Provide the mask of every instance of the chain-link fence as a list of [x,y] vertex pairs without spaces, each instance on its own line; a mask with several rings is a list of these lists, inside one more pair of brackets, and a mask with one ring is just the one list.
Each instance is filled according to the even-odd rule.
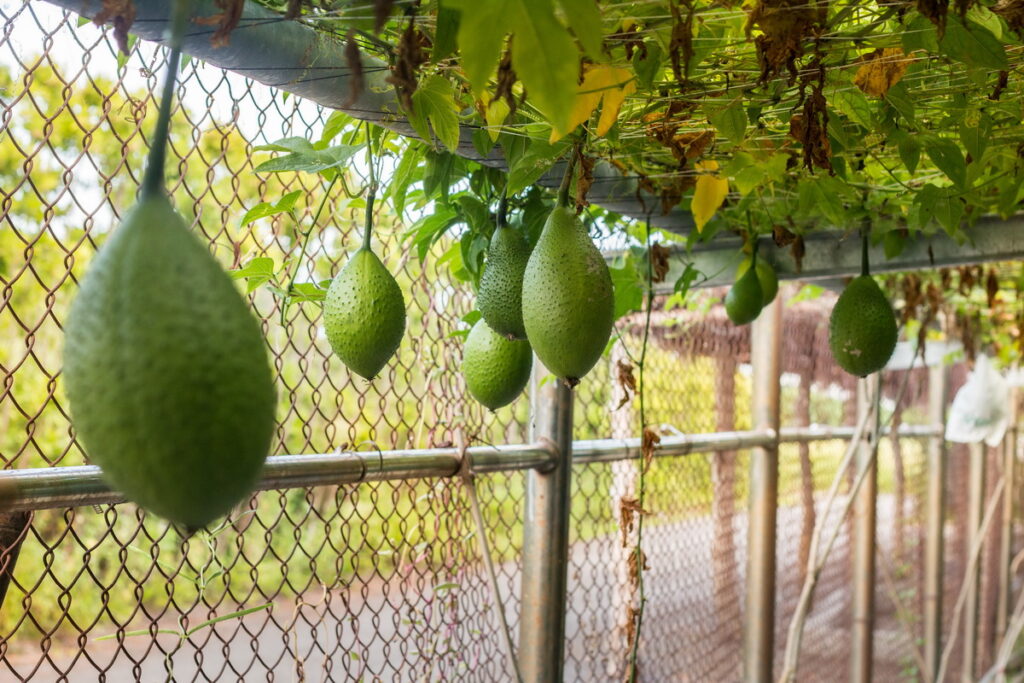
[[[1,553],[14,572],[1,571],[0,677],[22,680],[281,680],[508,680],[504,655],[465,490],[459,479],[438,478],[261,492],[237,508],[221,525],[188,538],[129,504],[0,514]],[[5,469],[61,467],[87,463],[70,425],[60,375],[61,323],[87,263],[135,194],[156,109],[153,94],[166,54],[141,42],[119,57],[112,34],[46,4],[0,1],[0,336],[0,459]],[[406,293],[410,327],[397,357],[372,385],[353,378],[330,353],[315,302],[286,308],[265,288],[249,295],[268,341],[280,396],[274,454],[448,447],[463,437],[478,444],[526,443],[529,407],[525,398],[491,415],[466,398],[458,368],[461,341],[450,334],[473,305],[471,292],[451,281],[447,267],[410,260],[400,242],[402,221],[383,213],[378,221],[381,253]],[[274,275],[318,282],[332,276],[356,240],[362,204],[338,192],[304,253],[300,237],[328,188],[315,174],[254,174],[262,145],[289,135],[317,139],[330,112],[194,60],[183,65],[171,135],[169,178],[174,201],[225,267],[237,270],[259,257],[272,260]],[[644,680],[732,680],[740,677],[750,450],[656,458],[647,475],[647,602],[639,661]],[[628,549],[622,544],[620,498],[636,490],[635,461],[580,464],[573,471],[566,665],[569,680],[618,680],[627,654]],[[663,436],[750,429],[750,328],[736,328],[699,303],[654,316],[647,366],[647,420]],[[920,670],[925,449],[919,438],[883,440],[879,463],[876,665],[879,680],[915,679]],[[780,453],[777,640],[780,648],[804,575],[811,533],[846,446],[842,439],[783,445]],[[823,341],[826,302],[786,307],[783,425],[852,425],[853,384],[832,365]],[[834,680],[848,660],[851,584],[849,523],[844,522],[808,620],[801,680]],[[514,640],[518,629],[525,476],[521,471],[477,476],[487,535]],[[625,438],[638,432],[638,400],[622,397],[617,368],[640,348],[638,322],[625,323],[620,344],[577,390],[575,438]],[[951,486],[946,605],[949,618],[965,564],[963,499]],[[925,425],[924,381],[908,382],[907,401],[896,402],[899,377],[884,393],[896,422]],[[273,202],[298,189],[295,211],[243,225],[240,217],[261,201]],[[997,558],[986,554],[984,596],[990,595]],[[983,622],[995,624],[996,609],[987,596]],[[950,482],[963,458],[952,454]]]

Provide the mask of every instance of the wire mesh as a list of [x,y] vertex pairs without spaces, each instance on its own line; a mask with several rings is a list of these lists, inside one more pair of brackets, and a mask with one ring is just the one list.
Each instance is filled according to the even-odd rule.
[[[23,529],[15,516],[0,514],[0,533],[9,526],[24,537],[17,563],[0,612],[0,677],[41,680],[261,680],[508,680],[464,493],[458,480],[427,480],[262,492],[241,505],[218,527],[187,538],[131,505],[39,511]],[[107,32],[41,3],[0,3],[0,364],[0,461],[6,469],[78,465],[87,461],[69,423],[60,377],[61,324],[79,277],[135,192],[156,107],[153,95],[165,52],[139,43],[123,58]],[[451,282],[443,265],[411,263],[400,245],[401,221],[382,214],[377,226],[382,255],[406,292],[410,328],[398,356],[373,385],[354,379],[330,353],[315,304],[292,304],[282,317],[279,300],[263,288],[250,294],[272,354],[280,400],[275,454],[428,447],[452,443],[461,429],[475,443],[525,442],[526,400],[490,415],[466,400],[458,372],[459,341],[449,335],[472,305],[471,293]],[[225,267],[238,268],[261,256],[313,283],[331,277],[354,244],[362,206],[339,193],[328,198],[328,217],[300,259],[302,232],[328,188],[315,175],[255,175],[262,145],[284,136],[318,137],[330,112],[193,60],[183,66],[171,139],[169,175],[174,200]],[[731,680],[739,678],[746,557],[749,451],[656,458],[650,471],[644,549],[649,563],[646,613],[639,657],[643,680]],[[620,497],[636,493],[636,462],[580,465],[574,469],[566,656],[567,680],[620,680],[627,654],[628,550],[622,543]],[[713,292],[680,309],[656,313],[647,360],[646,420],[662,434],[742,430],[750,427],[750,333],[726,322]],[[920,626],[924,452],[919,441],[884,441],[880,458],[878,611],[876,666],[881,681],[913,677]],[[777,642],[780,648],[802,579],[809,535],[845,446],[839,441],[784,446],[780,453]],[[851,424],[852,382],[829,361],[825,333],[822,303],[787,305],[783,389],[784,425]],[[801,680],[831,680],[847,665],[851,571],[849,526],[844,526],[821,580],[808,625]],[[638,321],[620,324],[621,340],[577,390],[575,438],[625,437],[639,432],[638,399],[622,397],[617,364],[635,362],[641,341]],[[476,478],[501,591],[514,638],[518,629],[525,474],[499,473]],[[246,209],[300,190],[294,217],[283,215],[242,226]],[[901,414],[905,423],[923,423],[923,384],[915,379]],[[952,536],[946,576],[963,571],[965,550]],[[956,487],[951,485],[951,528],[963,517]]]

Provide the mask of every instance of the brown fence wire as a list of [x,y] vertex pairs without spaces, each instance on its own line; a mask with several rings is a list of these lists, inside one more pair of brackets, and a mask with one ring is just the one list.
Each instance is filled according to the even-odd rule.
[[[0,610],[0,678],[20,680],[509,680],[465,494],[457,480],[429,479],[263,492],[238,507],[220,526],[187,538],[129,504],[37,511],[26,528],[10,513],[0,523],[24,538],[12,577],[0,570],[7,591]],[[69,422],[60,376],[61,322],[89,260],[135,194],[155,110],[154,90],[166,53],[141,42],[119,58],[112,34],[40,2],[0,3],[0,461],[7,470],[86,464]],[[410,324],[399,355],[372,385],[352,377],[330,354],[315,304],[293,304],[282,318],[278,300],[263,288],[250,295],[273,355],[279,398],[275,454],[432,447],[455,442],[460,430],[477,443],[525,443],[529,410],[526,399],[490,415],[467,399],[457,370],[461,342],[450,334],[473,305],[472,293],[450,281],[446,267],[410,260],[400,245],[401,220],[380,217],[383,255],[406,293]],[[340,194],[329,198],[330,220],[299,264],[299,234],[327,189],[317,177],[299,174],[257,175],[258,146],[286,136],[318,137],[330,112],[193,60],[183,65],[172,129],[169,175],[174,200],[225,267],[238,268],[261,256],[314,282],[331,277],[353,242],[361,205]],[[734,680],[740,677],[749,451],[659,458],[649,473],[648,605],[640,657],[643,680]],[[634,462],[580,465],[574,469],[566,656],[568,680],[620,680],[625,653],[626,575],[615,500],[633,485]],[[691,307],[657,315],[648,363],[650,421],[665,434],[740,430],[750,427],[749,328],[736,329],[698,300]],[[922,602],[924,447],[919,439],[883,441],[880,457],[876,662],[878,681],[917,678]],[[780,455],[777,643],[780,649],[802,576],[808,536],[845,446],[842,441],[783,446]],[[851,424],[852,383],[832,365],[823,340],[826,302],[786,307],[784,425]],[[801,680],[832,680],[847,667],[851,576],[849,527],[845,529],[824,572],[808,625]],[[506,613],[516,638],[525,476],[521,472],[477,477]],[[625,324],[621,344],[577,389],[576,438],[623,437],[637,433],[636,401],[620,407],[612,365],[639,344],[637,326]],[[961,456],[951,454],[947,620],[963,570]],[[301,189],[295,213],[241,225],[246,209]],[[900,409],[902,422],[923,424],[926,382],[919,379]],[[995,623],[991,605],[982,619]]]

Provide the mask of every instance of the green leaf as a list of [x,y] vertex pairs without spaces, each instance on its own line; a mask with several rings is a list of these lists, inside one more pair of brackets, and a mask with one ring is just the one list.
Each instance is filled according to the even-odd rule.
[[938,52],[938,39],[935,25],[928,19],[920,14],[915,14],[913,19],[909,23],[901,34],[902,47],[906,54],[919,50],[931,53]]
[[456,151],[459,141],[459,129],[458,106],[455,102],[455,95],[451,83],[443,76],[435,74],[422,81],[413,96],[413,111],[408,113],[409,121],[419,136],[429,143],[432,139],[427,124],[428,120],[434,134],[441,143],[450,150]]
[[350,145],[339,145],[318,151],[300,152],[282,155],[266,161],[257,166],[254,171],[258,173],[283,172],[304,172],[319,173],[329,169],[333,169],[346,166],[352,157],[362,147]]
[[451,7],[449,0],[440,0],[437,12],[436,23],[430,61],[436,63],[455,53],[457,36],[460,22],[460,13]]
[[827,177],[825,178],[804,178],[800,183],[798,189],[798,206],[800,213],[806,216],[824,216],[833,226],[841,229],[845,228],[846,216],[844,207],[836,186],[841,182]]
[[642,50],[638,50],[634,53],[632,61],[638,80],[639,88],[650,88],[660,72],[663,60],[663,52],[660,44],[655,41],[645,41],[646,53]]
[[848,116],[851,120],[869,130],[873,129],[871,104],[861,90],[854,88],[835,91],[831,98],[831,104],[838,111]]
[[299,303],[304,302],[317,302],[322,301],[325,297],[327,289],[330,284],[330,279],[319,283],[297,283],[293,285],[289,296],[291,301]]
[[957,144],[950,139],[931,137],[925,141],[925,151],[934,164],[953,181],[956,186],[963,188],[966,184],[967,177],[966,168],[966,163],[962,152]]
[[639,276],[633,255],[631,253],[626,255],[621,265],[609,269],[614,289],[614,318],[618,319],[631,312],[642,309],[644,297],[644,284]]
[[254,147],[254,151],[275,151],[301,153],[313,152],[314,148],[312,143],[304,137],[286,137],[267,144]]
[[921,152],[921,146],[915,137],[906,134],[901,132],[897,139],[897,146],[900,157],[905,166],[910,173],[914,173],[919,163]]
[[603,36],[601,14],[595,0],[558,0],[559,5],[568,20],[569,25],[576,37],[580,42],[589,57],[596,59],[601,58],[603,43]]
[[455,156],[447,152],[439,152],[428,151],[426,155],[426,166],[423,185],[425,196],[434,197],[438,189],[443,196],[447,196],[453,167],[455,160]]
[[902,251],[905,245],[905,237],[900,231],[892,230],[883,234],[883,247],[886,259],[891,259],[897,257]]
[[1009,67],[1005,49],[998,39],[987,29],[980,25],[971,21],[964,22],[957,16],[950,14],[948,18],[945,32],[939,43],[940,50],[951,58],[973,67],[982,67],[995,70],[1005,70]]
[[579,53],[567,31],[555,18],[551,0],[507,0],[508,13],[502,20],[507,22],[515,36],[512,45],[512,60],[514,68],[536,105],[554,125],[555,129],[566,129],[575,97],[579,67]]
[[973,162],[977,162],[981,160],[987,147],[991,132],[991,121],[988,116],[983,115],[973,122],[977,125],[969,125],[967,118],[961,123],[959,131],[960,135],[960,140]]
[[330,115],[325,123],[324,128],[321,134],[320,143],[325,145],[334,139],[353,119],[349,114],[339,110],[335,110]]
[[395,169],[388,186],[387,192],[393,203],[394,208],[400,216],[403,212],[408,188],[412,181],[415,173],[424,155],[425,148],[419,144],[408,144],[405,149],[400,160]]
[[262,202],[249,209],[243,217],[241,223],[243,226],[248,225],[256,220],[266,217],[288,212],[293,209],[299,197],[303,194],[303,190],[296,190],[285,195],[274,204]]
[[883,95],[884,99],[905,119],[912,124],[916,122],[916,116],[915,105],[903,83],[899,82],[890,87],[888,91]]
[[276,266],[273,258],[263,257],[258,257],[253,259],[242,268],[229,271],[229,274],[232,279],[246,279],[247,283],[246,292],[250,293],[271,280],[272,280],[276,271]]
[[461,57],[460,64],[476,94],[485,91],[489,77],[495,68],[504,43],[504,38],[509,30],[509,7],[518,0],[488,0],[484,3],[477,0],[445,0],[445,5],[460,10],[458,40]]
[[934,218],[944,230],[952,236],[958,233],[964,210],[963,201],[949,188],[940,188],[929,182],[920,190],[914,200],[919,212],[919,225],[923,232]]
[[488,207],[478,198],[468,194],[462,194],[455,199],[460,206],[469,226],[474,232],[481,233],[489,233],[491,226],[490,212]]
[[454,223],[457,219],[456,213],[449,208],[443,207],[430,214],[425,215],[419,220],[403,235],[403,239],[412,239],[412,247],[416,250],[419,261],[423,263],[430,248]]
[[719,132],[731,141],[738,144],[744,139],[747,126],[747,117],[742,100],[738,99],[731,104],[709,115],[709,121]]

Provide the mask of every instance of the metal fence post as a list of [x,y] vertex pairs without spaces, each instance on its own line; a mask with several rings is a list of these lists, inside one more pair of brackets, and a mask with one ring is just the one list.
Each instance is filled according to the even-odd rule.
[[1010,411],[1010,423],[1001,445],[1003,474],[1006,483],[1003,492],[998,572],[999,580],[999,595],[997,604],[996,627],[994,646],[998,649],[998,643],[1003,639],[1011,609],[1012,579],[1010,565],[1012,561],[1012,543],[1014,516],[1016,444],[1018,413],[1018,393],[1015,387],[1011,390]]
[[944,432],[949,372],[946,366],[940,364],[929,368],[928,391],[928,418],[931,426],[941,429],[942,433],[929,439],[927,457],[927,477],[924,576],[924,621],[923,625],[925,670],[924,681],[934,682],[938,673],[942,651],[942,614],[944,562],[944,524],[946,508],[945,482],[946,478],[947,452]]
[[858,475],[867,468],[867,474],[857,494],[854,507],[855,520],[853,546],[853,617],[851,651],[851,683],[868,683],[872,676],[874,612],[876,523],[877,473],[877,461],[874,456],[878,446],[879,427],[878,392],[880,373],[874,374],[857,382],[858,423],[867,411],[873,411],[873,416],[867,423],[863,439],[857,448],[856,461]]
[[[969,447],[967,534],[965,565],[969,560],[969,554],[978,541],[985,503],[986,449],[984,443],[971,443]],[[970,575],[965,576],[967,590],[964,605],[963,640],[963,677],[968,680],[973,680],[977,661],[977,646],[980,585],[982,562],[978,561]]]
[[[772,680],[773,668],[776,585],[776,523],[778,480],[778,448],[776,444],[753,449],[750,466],[748,543],[744,632],[744,679],[749,682],[768,682]],[[751,361],[753,369],[752,406],[752,422],[754,430],[774,430],[777,436],[780,427],[779,396],[781,320],[782,312],[780,296],[764,310],[751,327]]]
[[561,681],[563,677],[567,586],[573,399],[572,391],[561,381],[551,380],[540,384],[548,372],[535,358],[531,387],[531,441],[546,440],[558,453],[556,464],[547,471],[530,470],[527,475],[524,512],[523,567],[521,583],[521,612],[519,646],[520,668],[524,681],[541,683]]

